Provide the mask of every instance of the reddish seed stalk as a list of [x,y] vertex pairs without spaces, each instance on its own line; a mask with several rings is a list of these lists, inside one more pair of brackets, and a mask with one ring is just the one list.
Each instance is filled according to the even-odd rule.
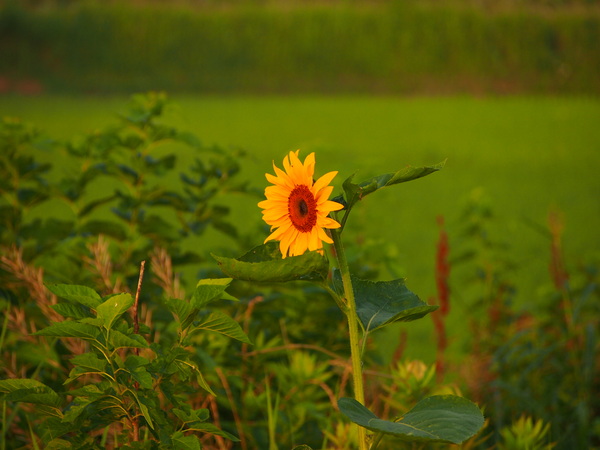
[[445,318],[450,309],[449,296],[450,292],[449,283],[450,265],[448,261],[449,247],[448,236],[444,228],[444,220],[443,216],[438,216],[437,220],[440,230],[436,256],[436,281],[438,300],[441,307],[430,315],[434,323],[437,339],[436,373],[438,382],[442,382],[445,371],[445,360],[444,356],[447,345],[447,339],[445,327]]
[[563,225],[559,212],[553,211],[548,215],[548,220],[551,237],[551,258],[549,270],[556,289],[560,292],[562,297],[561,308],[563,312],[566,328],[571,329],[573,325],[572,320],[572,306],[567,285],[569,278],[568,272],[566,270],[562,253],[562,239]]

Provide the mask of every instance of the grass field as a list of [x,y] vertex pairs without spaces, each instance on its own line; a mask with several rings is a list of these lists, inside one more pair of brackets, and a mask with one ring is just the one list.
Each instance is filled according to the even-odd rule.
[[[244,170],[245,176],[261,189],[265,184],[263,173],[271,170],[272,159],[278,164],[288,150],[300,148],[305,156],[310,150],[317,153],[317,172],[340,170],[334,183],[338,188],[345,178],[355,172],[357,180],[398,169],[406,165],[430,165],[447,159],[446,168],[422,180],[391,188],[369,198],[355,210],[349,224],[350,236],[370,238],[393,243],[398,249],[398,260],[409,287],[424,298],[435,295],[434,258],[438,230],[435,217],[446,216],[451,243],[465,199],[475,190],[481,190],[489,197],[494,214],[493,229],[496,238],[510,244],[510,254],[517,266],[513,279],[517,284],[517,303],[535,309],[536,289],[548,279],[549,241],[531,226],[531,222],[544,226],[550,208],[557,208],[565,215],[565,256],[574,264],[598,255],[598,231],[600,227],[600,100],[591,98],[534,98],[524,97],[490,98],[455,97],[433,98],[349,97],[176,97],[167,119],[182,128],[196,133],[204,142],[246,148],[251,156]],[[19,117],[33,123],[53,137],[63,139],[114,123],[114,114],[125,109],[126,98],[80,98],[44,96],[40,97],[0,97],[0,114]],[[234,201],[236,217],[251,226],[261,221],[258,207]],[[449,320],[458,324],[462,319],[460,306]],[[454,301],[460,302],[460,286],[454,286]],[[420,330],[429,330],[430,321],[421,321]],[[191,155],[181,155],[183,162]]]

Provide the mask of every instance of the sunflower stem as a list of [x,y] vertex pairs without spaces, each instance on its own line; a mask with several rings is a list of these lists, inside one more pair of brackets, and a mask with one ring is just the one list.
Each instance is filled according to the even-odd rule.
[[[354,395],[355,400],[364,405],[365,403],[362,370],[361,350],[360,341],[358,319],[356,311],[356,305],[352,283],[349,268],[341,238],[341,231],[333,229],[331,232],[341,277],[343,285],[347,308],[343,311],[346,315],[348,321],[349,331],[353,379]],[[358,429],[359,450],[368,450],[366,436],[366,429],[356,424]]]

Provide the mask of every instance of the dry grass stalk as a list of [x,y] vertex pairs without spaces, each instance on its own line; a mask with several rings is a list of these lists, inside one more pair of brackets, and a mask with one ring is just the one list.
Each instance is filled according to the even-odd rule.
[[117,293],[122,292],[123,287],[121,277],[116,276],[113,283],[113,265],[109,249],[109,242],[104,235],[99,235],[96,242],[88,244],[87,247],[91,254],[91,257],[85,257],[84,260],[89,267],[91,272],[96,274],[97,281],[107,293]]
[[0,267],[10,274],[12,279],[6,280],[6,286],[10,289],[25,289],[29,295],[35,302],[45,316],[52,321],[59,321],[63,318],[50,307],[57,303],[57,297],[45,288],[43,277],[43,268],[34,266],[27,263],[23,258],[23,250],[15,245],[13,245],[8,248],[3,248],[3,254],[0,258]]
[[[43,268],[34,266],[26,262],[23,257],[23,250],[15,245],[2,249],[2,256],[0,256],[0,267],[8,273],[10,278],[5,281],[5,286],[10,289],[23,289],[30,298],[34,300],[43,316],[50,322],[61,322],[64,318],[51,307],[57,303],[57,297],[47,289],[44,283],[44,273]],[[9,329],[24,339],[47,346],[48,344],[45,338],[36,337],[31,335],[39,329],[34,320],[28,319],[25,310],[22,306],[12,306],[7,310],[8,320],[7,325]],[[62,343],[74,354],[82,354],[88,350],[86,342],[78,339],[64,338]],[[24,371],[26,366],[17,367],[16,359],[13,365],[4,367],[7,372],[19,377],[25,377]],[[49,360],[49,364],[56,365],[57,362]]]
[[179,275],[174,275],[173,270],[171,257],[165,249],[161,247],[155,247],[151,255],[151,262],[153,274],[154,274],[153,281],[164,290],[166,296],[173,298],[181,299],[185,297],[185,292],[181,286]]

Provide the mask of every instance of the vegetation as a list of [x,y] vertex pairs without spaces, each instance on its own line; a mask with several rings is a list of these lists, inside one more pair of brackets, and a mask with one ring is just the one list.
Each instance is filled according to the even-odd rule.
[[600,37],[600,13],[593,2],[574,2],[560,7],[526,7],[517,2],[466,2],[443,3],[435,2],[244,2],[235,6],[218,6],[214,3],[181,3],[169,7],[159,1],[141,5],[116,2],[69,2],[26,8],[21,2],[7,1],[0,11],[0,67],[3,89],[34,93],[46,89],[51,91],[100,93],[163,89],[173,92],[322,92],[431,93],[470,92],[599,93],[600,89],[597,74],[600,69],[600,53],[596,47]]
[[[209,250],[230,262],[268,234],[262,227],[235,219],[232,199],[241,198],[254,209],[262,194],[255,181],[244,179],[245,153],[202,144],[198,138],[163,119],[169,105],[162,94],[135,96],[129,111],[109,126],[69,140],[55,140],[17,119],[4,119],[0,130],[1,170],[0,286],[4,315],[0,337],[3,448],[44,445],[62,448],[125,444],[135,447],[169,446],[175,448],[290,448],[298,444],[354,449],[357,437],[338,408],[338,399],[350,395],[351,367],[343,316],[325,290],[301,282],[252,284],[223,278]],[[384,421],[402,416],[424,398],[460,394],[477,401],[489,422],[483,432],[463,445],[468,447],[539,448],[585,448],[598,444],[598,395],[599,264],[592,252],[581,252],[575,260],[566,258],[561,214],[550,214],[547,224],[536,224],[547,242],[547,276],[534,284],[536,309],[529,303],[517,302],[514,246],[496,227],[502,219],[484,195],[476,191],[462,207],[452,206],[453,215],[439,221],[439,241],[429,271],[436,272],[437,294],[428,303],[441,305],[432,317],[436,335],[426,334],[431,343],[424,362],[406,356],[416,342],[401,331],[378,340],[378,330],[365,342],[365,405]],[[382,280],[398,269],[398,255],[386,244],[366,244],[348,228],[348,260],[352,273],[364,280]],[[462,350],[458,354],[446,344],[459,334]],[[388,361],[379,353],[385,340],[394,352]],[[385,437],[379,448],[396,447],[395,437]],[[430,178],[449,176],[447,168]],[[142,278],[139,262],[148,261]],[[345,185],[346,195],[359,185]],[[409,251],[418,255],[422,242]],[[347,406],[339,407],[355,421]],[[370,195],[354,211],[371,201]]]

